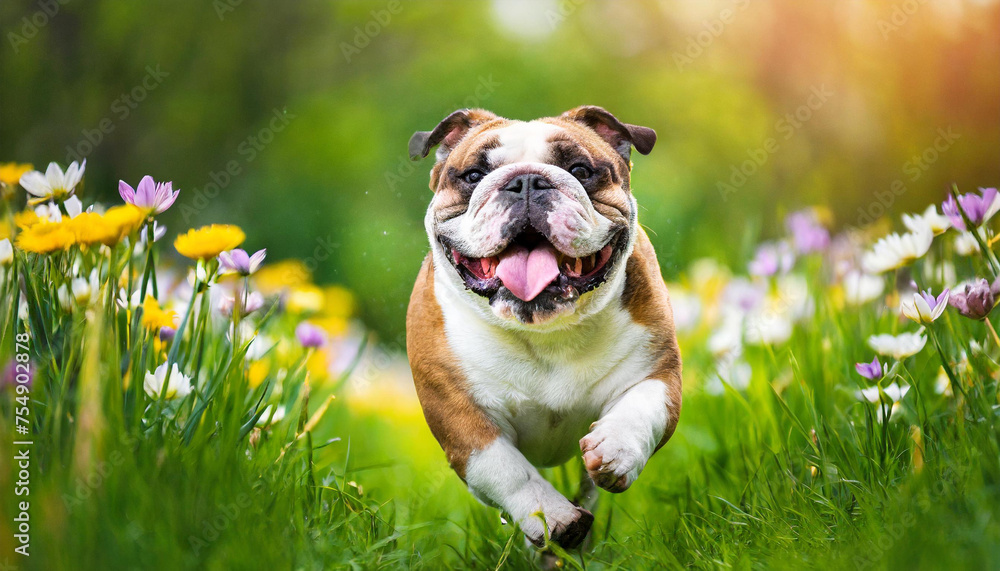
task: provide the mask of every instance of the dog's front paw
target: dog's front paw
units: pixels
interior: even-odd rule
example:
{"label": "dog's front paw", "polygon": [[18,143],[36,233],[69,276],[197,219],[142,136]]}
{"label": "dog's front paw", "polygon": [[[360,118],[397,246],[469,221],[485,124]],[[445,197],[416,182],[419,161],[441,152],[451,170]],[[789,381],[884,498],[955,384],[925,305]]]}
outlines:
{"label": "dog's front paw", "polygon": [[565,504],[542,511],[534,514],[521,523],[521,528],[528,540],[538,547],[543,547],[545,543],[545,532],[547,527],[550,541],[558,544],[565,549],[572,549],[581,544],[586,537],[592,525],[594,517],[590,511],[564,500]]}
{"label": "dog's front paw", "polygon": [[583,454],[583,461],[589,475],[596,484],[607,491],[617,493],[625,491],[637,479],[648,458],[641,442],[627,431],[615,430],[612,426],[598,422],[591,425],[591,432],[580,440],[580,447]]}

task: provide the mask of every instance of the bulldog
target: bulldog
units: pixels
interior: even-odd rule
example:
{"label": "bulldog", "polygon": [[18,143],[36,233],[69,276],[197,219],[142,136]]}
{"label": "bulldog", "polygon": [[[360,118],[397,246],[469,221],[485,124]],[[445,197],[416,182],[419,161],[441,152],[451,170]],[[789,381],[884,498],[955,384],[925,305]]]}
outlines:
{"label": "bulldog", "polygon": [[[456,110],[431,131],[415,133],[409,143],[410,158],[418,160],[437,147],[429,184],[434,193],[424,221],[431,246],[417,277],[407,312],[407,351],[416,389],[427,422],[453,468],[477,498],[510,514],[530,541],[540,546],[551,540],[567,548],[578,546],[590,531],[595,485],[610,492],[623,492],[635,482],[652,454],[670,438],[678,421],[681,404],[681,362],[668,295],[652,245],[637,219],[637,203],[630,190],[631,148],[648,155],[657,139],[653,129],[624,123],[599,106],[581,106],[554,117],[525,122],[506,119],[480,109]],[[580,501],[570,501],[541,476],[537,468],[562,464],[575,454],[582,454]]]}

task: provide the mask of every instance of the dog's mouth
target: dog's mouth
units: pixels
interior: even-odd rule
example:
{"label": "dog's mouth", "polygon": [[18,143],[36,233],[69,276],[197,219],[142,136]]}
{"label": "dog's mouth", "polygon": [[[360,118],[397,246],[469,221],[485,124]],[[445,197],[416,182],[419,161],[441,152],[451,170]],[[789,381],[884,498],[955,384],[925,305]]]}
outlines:
{"label": "dog's mouth", "polygon": [[595,289],[604,282],[615,258],[621,249],[623,231],[617,232],[603,248],[588,256],[576,258],[560,252],[543,235],[533,228],[528,227],[497,254],[489,257],[477,258],[466,256],[453,247],[444,237],[438,237],[467,288],[477,294],[492,299],[503,288],[522,301],[527,302],[544,297],[569,301],[588,291]]}

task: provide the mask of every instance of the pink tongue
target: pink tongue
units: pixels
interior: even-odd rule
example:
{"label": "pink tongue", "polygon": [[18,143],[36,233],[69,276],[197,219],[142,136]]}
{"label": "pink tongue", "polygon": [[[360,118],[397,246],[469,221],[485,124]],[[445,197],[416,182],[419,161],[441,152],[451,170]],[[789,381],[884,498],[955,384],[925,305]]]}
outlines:
{"label": "pink tongue", "polygon": [[520,299],[527,301],[534,299],[549,284],[559,275],[559,271],[554,247],[545,241],[530,251],[522,246],[512,246],[502,254],[496,270],[496,276],[500,278],[504,286]]}

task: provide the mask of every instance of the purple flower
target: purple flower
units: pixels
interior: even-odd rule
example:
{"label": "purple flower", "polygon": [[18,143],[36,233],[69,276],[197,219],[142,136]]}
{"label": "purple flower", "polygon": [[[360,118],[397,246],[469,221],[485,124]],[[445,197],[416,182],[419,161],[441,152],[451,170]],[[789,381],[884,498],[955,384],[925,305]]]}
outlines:
{"label": "purple flower", "polygon": [[223,273],[236,273],[242,276],[248,276],[256,272],[262,264],[266,256],[266,249],[262,249],[249,256],[244,249],[235,249],[227,251],[221,252],[218,257],[220,262],[220,267]]}
{"label": "purple flower", "polygon": [[295,333],[298,340],[305,348],[317,348],[323,345],[326,341],[326,337],[323,331],[319,328],[303,320],[296,328]]}
{"label": "purple flower", "polygon": [[155,183],[152,177],[147,175],[139,183],[137,189],[133,189],[130,185],[120,180],[119,185],[119,192],[124,202],[134,205],[148,211],[151,215],[159,214],[170,208],[177,198],[179,191],[173,191],[171,182]]}
{"label": "purple flower", "polygon": [[997,297],[1000,293],[1000,278],[991,286],[986,279],[981,279],[971,284],[966,286],[960,291],[950,294],[949,304],[957,309],[960,314],[971,319],[982,320],[986,318],[995,306]]}
{"label": "purple flower", "polygon": [[998,192],[996,188],[980,188],[981,194],[970,193],[959,195],[956,203],[954,196],[949,196],[942,206],[943,213],[948,216],[955,228],[963,231],[967,231],[966,225],[962,215],[962,211],[974,227],[977,227],[990,218],[996,211]]}
{"label": "purple flower", "polygon": [[784,273],[790,270],[794,261],[794,257],[789,247],[786,243],[767,243],[761,244],[758,248],[754,259],[749,263],[748,268],[749,273],[756,276],[767,277],[772,276],[779,272]]}
{"label": "purple flower", "polygon": [[887,372],[876,356],[871,363],[857,363],[855,367],[858,373],[862,376],[873,381],[877,381],[884,377]]}
{"label": "purple flower", "polygon": [[159,338],[163,341],[172,341],[176,334],[176,329],[168,326],[162,326],[159,332]]}
{"label": "purple flower", "polygon": [[827,229],[820,224],[814,212],[808,209],[795,212],[788,215],[785,221],[786,227],[792,236],[796,251],[802,254],[825,250],[830,242],[830,235]]}

